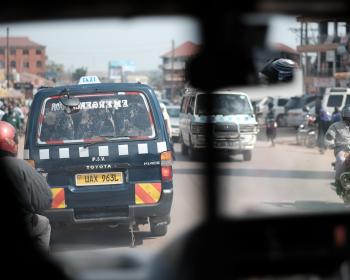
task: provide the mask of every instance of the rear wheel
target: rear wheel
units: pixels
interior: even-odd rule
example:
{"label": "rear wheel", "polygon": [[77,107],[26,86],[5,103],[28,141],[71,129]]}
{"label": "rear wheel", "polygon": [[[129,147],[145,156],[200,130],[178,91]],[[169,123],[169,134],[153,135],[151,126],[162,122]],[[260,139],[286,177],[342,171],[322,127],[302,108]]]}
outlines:
{"label": "rear wheel", "polygon": [[150,228],[152,236],[162,236],[166,235],[168,227],[168,225],[170,222],[170,218],[169,216],[166,216],[162,217],[156,217],[150,218]]}
{"label": "rear wheel", "polygon": [[199,151],[196,149],[190,144],[190,147],[188,149],[188,153],[190,160],[197,160],[199,159],[199,155],[200,155]]}
{"label": "rear wheel", "polygon": [[161,236],[165,236],[167,232],[167,227],[169,226],[165,225],[159,225],[151,223],[150,225],[151,231],[152,236],[156,236],[157,237]]}
{"label": "rear wheel", "polygon": [[252,158],[252,151],[250,150],[245,150],[243,153],[243,157],[244,161],[250,161]]}
{"label": "rear wheel", "polygon": [[180,137],[180,141],[179,139],[181,146],[181,154],[183,155],[187,155],[188,153],[188,148],[185,144],[183,140],[183,138],[181,134]]}
{"label": "rear wheel", "polygon": [[306,137],[305,143],[306,147],[311,148],[312,148],[316,147],[317,143],[317,137],[315,133],[308,133]]}

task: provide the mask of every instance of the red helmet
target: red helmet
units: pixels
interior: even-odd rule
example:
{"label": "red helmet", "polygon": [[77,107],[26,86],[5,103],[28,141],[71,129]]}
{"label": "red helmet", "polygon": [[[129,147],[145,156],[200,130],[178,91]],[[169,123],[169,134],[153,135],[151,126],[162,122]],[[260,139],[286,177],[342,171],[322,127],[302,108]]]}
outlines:
{"label": "red helmet", "polygon": [[10,123],[4,121],[0,121],[0,151],[6,152],[9,153],[13,155],[17,155],[18,147],[18,141],[17,137],[16,130]]}

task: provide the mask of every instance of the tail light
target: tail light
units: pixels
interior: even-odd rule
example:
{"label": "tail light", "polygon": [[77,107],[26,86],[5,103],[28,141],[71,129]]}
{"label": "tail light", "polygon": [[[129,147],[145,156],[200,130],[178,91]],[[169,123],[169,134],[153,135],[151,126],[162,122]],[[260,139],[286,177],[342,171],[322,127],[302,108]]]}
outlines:
{"label": "tail light", "polygon": [[172,175],[172,153],[171,151],[161,152],[161,169],[162,181],[171,181],[173,176]]}

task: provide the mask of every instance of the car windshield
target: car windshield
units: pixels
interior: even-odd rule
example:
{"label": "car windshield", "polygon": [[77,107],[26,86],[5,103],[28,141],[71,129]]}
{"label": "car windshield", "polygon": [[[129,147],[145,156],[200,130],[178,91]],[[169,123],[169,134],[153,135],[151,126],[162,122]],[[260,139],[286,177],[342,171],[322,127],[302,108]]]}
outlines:
{"label": "car windshield", "polygon": [[168,107],[166,108],[168,113],[171,118],[178,118],[180,113],[180,107]]}
{"label": "car windshield", "polygon": [[301,108],[301,98],[299,97],[293,97],[289,99],[285,106],[286,107],[292,109]]}
{"label": "car windshield", "polygon": [[[197,98],[196,109],[196,114],[201,115],[207,115],[211,114],[216,115],[222,115],[245,114],[251,114],[253,111],[248,99],[245,95],[235,94],[223,94],[214,94],[210,96],[203,94],[199,94]],[[212,103],[213,107],[212,106],[213,111],[208,110],[207,104],[209,104]]]}

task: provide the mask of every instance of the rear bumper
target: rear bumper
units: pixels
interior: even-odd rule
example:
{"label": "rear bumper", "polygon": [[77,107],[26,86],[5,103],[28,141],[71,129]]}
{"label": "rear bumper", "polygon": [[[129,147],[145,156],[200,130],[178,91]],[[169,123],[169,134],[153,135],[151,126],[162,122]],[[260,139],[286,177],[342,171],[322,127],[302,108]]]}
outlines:
{"label": "rear bumper", "polygon": [[128,224],[139,219],[143,219],[151,217],[162,217],[169,216],[172,204],[173,196],[172,190],[166,193],[162,192],[162,196],[159,202],[155,204],[131,205],[127,206],[128,208],[128,214],[121,216],[111,216],[105,211],[106,217],[103,217],[103,213],[99,213],[99,217],[83,218],[76,218],[75,209],[72,208],[68,209],[50,209],[45,211],[44,214],[50,221],[52,223],[63,224],[67,225],[71,224],[86,224],[105,223],[109,223]]}

